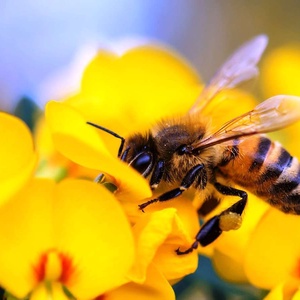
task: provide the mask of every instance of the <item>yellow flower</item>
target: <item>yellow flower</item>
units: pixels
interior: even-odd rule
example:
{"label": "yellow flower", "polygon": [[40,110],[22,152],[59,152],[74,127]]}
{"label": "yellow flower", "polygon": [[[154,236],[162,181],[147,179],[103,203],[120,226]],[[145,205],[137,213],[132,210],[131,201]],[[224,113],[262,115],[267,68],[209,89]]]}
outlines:
{"label": "yellow flower", "polygon": [[299,300],[300,298],[299,284],[299,280],[296,280],[292,279],[289,282],[285,282],[276,286],[276,287],[272,289],[270,293],[263,299],[265,300],[283,300],[287,299],[292,300]]}
{"label": "yellow flower", "polygon": [[128,299],[159,299],[163,300],[170,299],[175,299],[174,293],[169,282],[173,283],[184,276],[195,271],[197,264],[197,253],[185,256],[177,256],[174,250],[181,244],[191,245],[192,239],[189,237],[196,232],[198,227],[197,218],[190,218],[194,222],[183,220],[188,215],[185,213],[191,209],[191,202],[187,199],[177,199],[174,208],[164,208],[159,211],[152,210],[152,212],[142,215],[135,224],[132,229],[135,241],[136,249],[135,261],[127,276],[131,281],[105,294],[105,299],[120,299],[120,297]]}
{"label": "yellow flower", "polygon": [[258,224],[248,244],[245,256],[245,270],[250,282],[256,286],[267,289],[278,288],[281,284],[282,295],[279,299],[285,299],[284,294],[295,294],[300,286],[300,271],[299,267],[300,257],[299,255],[300,251],[299,236],[300,220],[300,216],[288,215],[283,213],[271,207]]}
{"label": "yellow flower", "polygon": [[197,255],[196,251],[189,255],[178,256],[175,251],[179,245],[189,247],[193,240],[193,238],[196,234],[199,226],[196,212],[193,208],[191,201],[186,198],[173,199],[172,207],[163,203],[159,210],[153,207],[149,207],[147,213],[139,217],[136,223],[133,227],[133,230],[137,246],[137,260],[132,273],[132,278],[136,281],[145,280],[145,269],[152,261],[170,282],[174,282],[195,271],[197,264]]}
{"label": "yellow flower", "polygon": [[119,204],[107,190],[90,182],[79,180],[68,180],[56,185],[52,181],[44,179],[35,179],[8,202],[0,210],[1,221],[0,236],[1,243],[0,260],[1,264],[0,283],[7,291],[21,299],[30,293],[32,299],[40,299],[41,295],[52,294],[56,297],[63,297],[63,287],[67,288],[77,299],[90,299],[102,294],[109,290],[126,283],[125,275],[131,267],[134,259],[134,243],[130,226]]}
{"label": "yellow flower", "polygon": [[[150,299],[154,295],[159,299],[174,299],[174,292],[163,274],[156,267],[154,263],[166,241],[179,240],[186,244],[190,243],[190,231],[185,232],[178,216],[182,210],[179,205],[177,214],[176,209],[164,209],[155,218],[150,214],[132,229],[121,207],[112,194],[100,185],[82,180],[66,180],[57,185],[51,180],[32,178],[36,160],[31,135],[24,123],[15,117],[5,114],[0,114],[0,122],[3,136],[7,137],[7,143],[3,148],[3,167],[10,162],[12,170],[8,183],[1,191],[1,199],[6,201],[0,209],[1,224],[0,237],[3,246],[0,252],[0,285],[13,296],[23,298],[29,295],[32,300],[50,297],[68,299],[70,293],[79,298],[89,298],[102,297],[113,299],[121,293],[131,299]],[[183,270],[179,277],[194,270],[197,262],[194,255],[194,263],[187,264],[183,259]],[[14,170],[22,171],[21,167],[27,170],[18,177]],[[196,226],[190,230],[195,230]]]}
{"label": "yellow flower", "polygon": [[0,203],[1,205],[26,184],[31,177],[35,169],[37,158],[35,151],[31,134],[24,122],[13,116],[0,112],[0,134],[2,142],[0,153],[0,188],[1,192]]}

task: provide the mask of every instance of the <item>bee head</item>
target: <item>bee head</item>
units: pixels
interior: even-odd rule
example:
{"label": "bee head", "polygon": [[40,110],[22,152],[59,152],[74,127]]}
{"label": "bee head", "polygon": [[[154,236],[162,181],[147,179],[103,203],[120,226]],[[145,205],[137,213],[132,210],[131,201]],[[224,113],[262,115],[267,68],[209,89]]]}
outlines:
{"label": "bee head", "polygon": [[129,137],[125,144],[124,149],[120,157],[121,160],[128,163],[132,167],[142,175],[146,177],[150,174],[153,168],[156,155],[155,147],[153,139],[150,134],[149,136],[138,134],[136,134],[131,137]]}

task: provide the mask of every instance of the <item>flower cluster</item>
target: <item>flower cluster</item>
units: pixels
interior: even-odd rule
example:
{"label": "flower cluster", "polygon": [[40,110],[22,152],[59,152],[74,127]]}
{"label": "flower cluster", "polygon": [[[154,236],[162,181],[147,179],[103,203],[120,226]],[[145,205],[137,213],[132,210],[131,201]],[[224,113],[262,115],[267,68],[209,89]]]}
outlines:
{"label": "flower cluster", "polygon": [[[170,224],[169,228],[162,228],[155,238],[149,236],[149,228],[155,230],[157,225],[150,216],[133,229],[116,198],[102,186],[82,179],[66,179],[58,183],[50,179],[33,177],[37,156],[30,133],[24,123],[15,117],[0,113],[1,133],[6,132],[1,164],[3,178],[1,182],[2,189],[0,214],[2,223],[0,233],[3,247],[0,254],[1,268],[0,282],[7,292],[18,298],[44,299],[50,297],[54,299],[67,299],[72,295],[78,299],[91,299],[105,296],[118,299],[119,292],[131,298],[135,298],[135,289],[140,290],[139,297],[145,293],[145,299],[149,299],[148,288],[161,299],[173,299],[173,291],[161,272],[152,261],[157,249],[172,232],[179,231],[180,222],[174,209],[167,210],[165,214],[158,215],[155,220],[165,221]],[[185,268],[185,272],[190,272],[193,265]],[[146,241],[151,238],[152,245]]]}
{"label": "flower cluster", "polygon": [[[192,244],[200,226],[197,211],[201,203],[189,193],[167,202],[149,206],[144,214],[137,206],[153,196],[147,181],[132,168],[116,158],[120,140],[87,124],[87,121],[100,125],[126,138],[137,131],[144,132],[162,118],[184,115],[196,100],[203,86],[200,78],[188,63],[170,50],[155,46],[144,46],[134,48],[120,56],[101,50],[85,69],[79,91],[59,102],[51,101],[46,105],[45,114],[39,121],[33,137],[24,123],[17,118],[4,113],[0,113],[0,131],[4,142],[1,148],[0,238],[2,245],[0,252],[0,286],[5,289],[9,297],[37,299],[175,299],[171,285],[197,269],[199,253],[210,256],[221,276],[228,280],[238,282],[250,282],[257,287],[273,290],[266,299],[296,299],[300,282],[298,230],[300,223],[299,217],[286,215],[270,207],[255,196],[251,194],[242,226],[239,230],[225,233],[211,245],[185,255],[177,255],[175,251],[178,247],[187,248]],[[207,109],[206,115],[212,115],[211,126],[216,127],[254,107],[256,100],[250,95],[239,90],[230,90],[220,93]],[[236,199],[225,200],[212,212],[211,216],[223,210]],[[298,149],[289,141],[284,145],[295,155],[300,154]],[[291,141],[298,131],[297,124],[287,133]],[[99,173],[105,174],[106,180],[92,181]]]}

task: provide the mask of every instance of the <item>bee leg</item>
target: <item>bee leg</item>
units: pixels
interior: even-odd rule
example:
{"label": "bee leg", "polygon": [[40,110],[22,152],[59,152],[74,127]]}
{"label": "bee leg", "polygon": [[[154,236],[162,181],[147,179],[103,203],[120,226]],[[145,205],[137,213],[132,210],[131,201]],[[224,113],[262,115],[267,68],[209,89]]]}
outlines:
{"label": "bee leg", "polygon": [[206,184],[207,178],[206,172],[205,168],[203,164],[199,164],[194,167],[187,172],[181,183],[180,187],[170,190],[156,198],[148,201],[139,205],[139,209],[143,211],[145,207],[146,207],[151,204],[157,202],[161,202],[173,199],[174,198],[179,196],[193,184],[197,178],[200,178],[199,182],[201,181],[202,186],[200,187],[204,188]]}
{"label": "bee leg", "polygon": [[155,166],[150,180],[150,186],[152,190],[156,189],[160,182],[161,182],[164,172],[165,168],[165,164],[163,160],[158,160],[158,161]]}
{"label": "bee leg", "polygon": [[225,195],[239,196],[241,199],[230,207],[224,211],[220,214],[220,220],[219,224],[222,231],[236,230],[237,229],[241,226],[242,218],[242,214],[247,203],[247,200],[248,196],[246,192],[241,190],[240,190],[230,187],[225,186],[219,183],[215,183],[215,186],[217,190],[221,193]]}
{"label": "bee leg", "polygon": [[197,234],[195,238],[196,241],[191,245],[191,247],[184,251],[180,251],[179,247],[175,252],[179,255],[186,254],[191,252],[195,249],[197,249],[198,243],[203,247],[209,245],[219,237],[223,231],[234,230],[239,228],[241,224],[242,218],[241,216],[243,212],[246,205],[248,194],[244,191],[240,190],[230,187],[225,186],[219,183],[215,183],[215,187],[221,194],[241,197],[241,200],[235,203],[227,209],[215,216],[208,220],[201,228]]}

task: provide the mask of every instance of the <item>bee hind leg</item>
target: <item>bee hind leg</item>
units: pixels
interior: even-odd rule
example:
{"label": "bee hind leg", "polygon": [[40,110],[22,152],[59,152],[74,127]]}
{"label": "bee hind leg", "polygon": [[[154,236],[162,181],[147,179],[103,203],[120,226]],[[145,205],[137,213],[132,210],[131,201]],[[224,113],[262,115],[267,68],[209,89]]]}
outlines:
{"label": "bee hind leg", "polygon": [[210,244],[214,241],[220,236],[223,231],[236,230],[241,226],[242,218],[242,214],[246,205],[248,196],[245,191],[240,190],[230,187],[225,186],[219,183],[215,183],[215,187],[221,194],[241,197],[242,198],[224,211],[208,220],[200,229],[195,238],[195,242],[189,248],[184,251],[180,251],[178,248],[175,252],[179,255],[186,254],[191,252],[198,247],[198,243],[199,244],[204,247]]}

